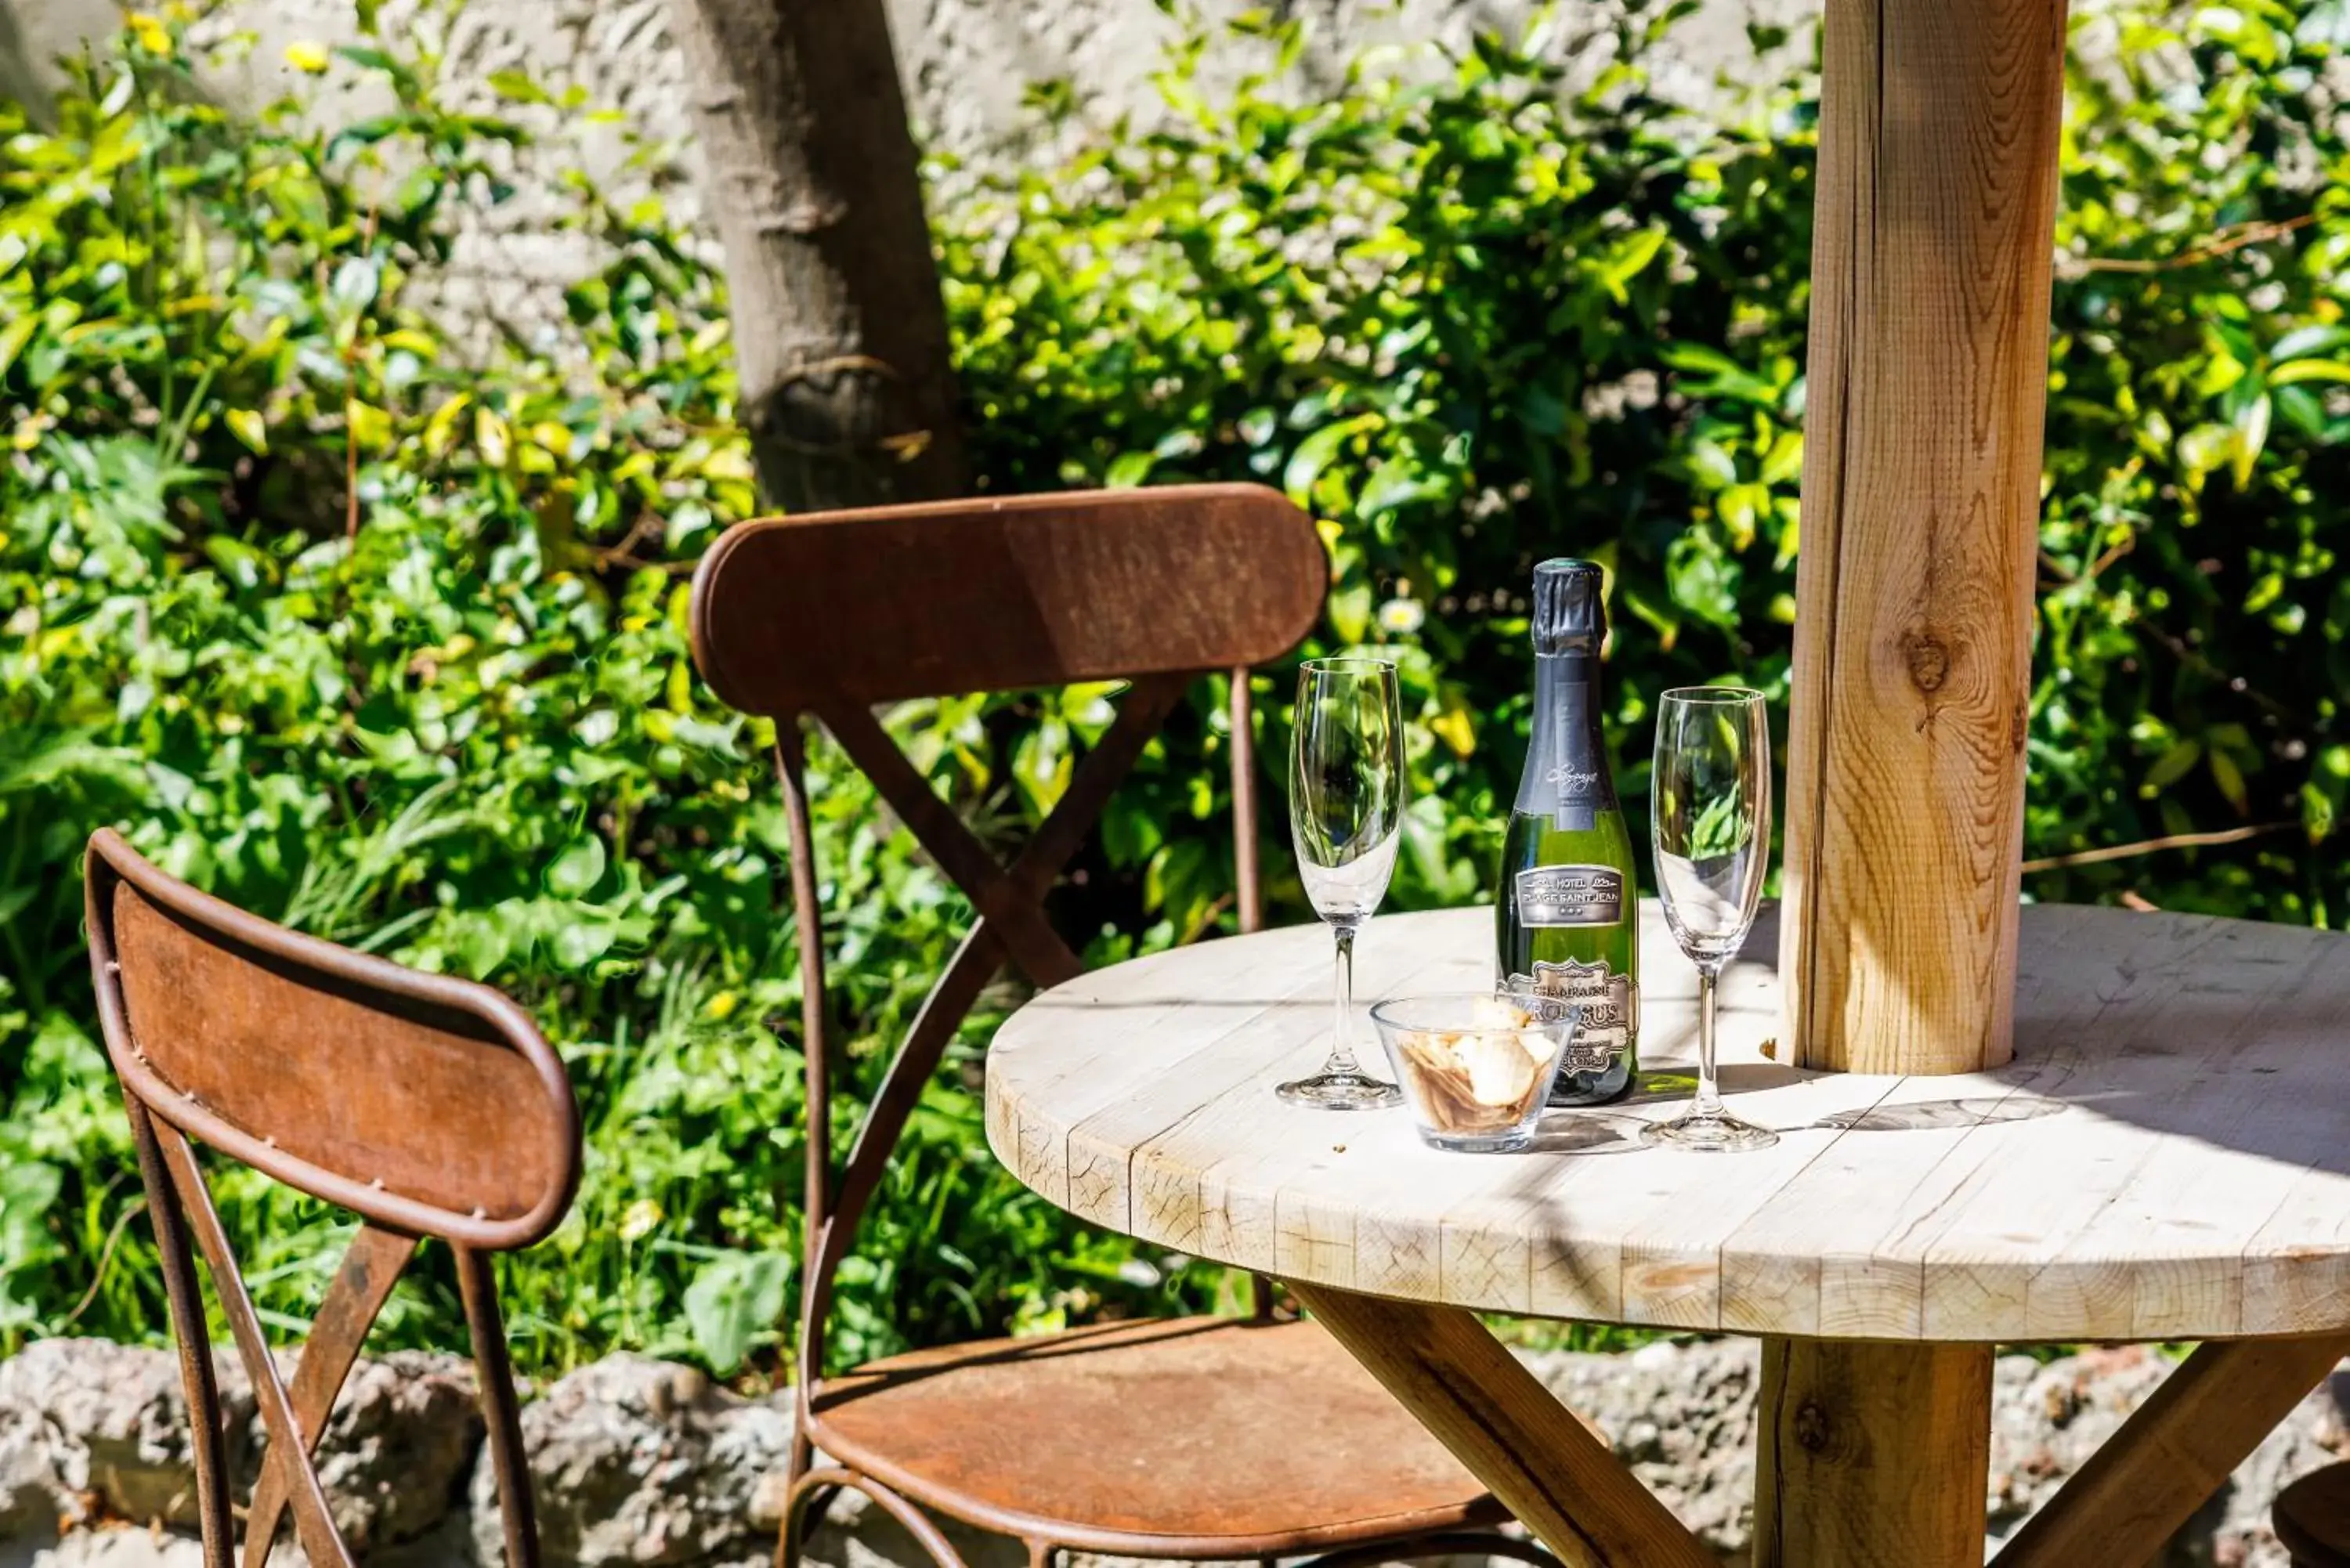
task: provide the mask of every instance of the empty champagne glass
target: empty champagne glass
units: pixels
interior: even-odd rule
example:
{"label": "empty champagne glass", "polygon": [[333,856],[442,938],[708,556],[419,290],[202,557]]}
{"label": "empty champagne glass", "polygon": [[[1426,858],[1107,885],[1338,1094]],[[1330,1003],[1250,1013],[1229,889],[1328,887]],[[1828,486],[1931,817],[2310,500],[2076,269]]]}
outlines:
{"label": "empty champagne glass", "polygon": [[1700,1076],[1695,1102],[1684,1116],[1644,1129],[1646,1142],[1679,1149],[1712,1152],[1749,1150],[1775,1144],[1777,1134],[1731,1116],[1724,1108],[1717,1085],[1716,1041],[1717,984],[1721,971],[1740,949],[1755,915],[1768,863],[1771,819],[1771,750],[1762,695],[1742,688],[1700,687],[1671,690],[1660,699],[1651,784],[1652,821],[1658,884],[1669,929],[1700,974]]}
{"label": "empty champagne glass", "polygon": [[1295,1103],[1337,1110],[1380,1108],[1399,1103],[1399,1089],[1362,1071],[1356,1054],[1350,964],[1354,937],[1383,899],[1397,857],[1405,793],[1402,723],[1396,667],[1387,661],[1364,657],[1309,660],[1301,668],[1295,721],[1290,798],[1293,840],[1307,897],[1336,938],[1336,984],[1334,1035],[1329,1055],[1320,1074],[1278,1085],[1278,1096]]}

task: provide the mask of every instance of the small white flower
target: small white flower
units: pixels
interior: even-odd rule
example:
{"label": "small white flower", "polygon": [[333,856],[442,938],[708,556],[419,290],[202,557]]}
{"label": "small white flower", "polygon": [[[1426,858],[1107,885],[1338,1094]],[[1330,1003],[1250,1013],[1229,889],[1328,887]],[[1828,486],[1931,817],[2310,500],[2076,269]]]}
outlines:
{"label": "small white flower", "polygon": [[1381,630],[1392,636],[1409,636],[1419,631],[1425,622],[1426,613],[1424,604],[1413,597],[1395,597],[1383,603],[1378,612],[1378,623]]}

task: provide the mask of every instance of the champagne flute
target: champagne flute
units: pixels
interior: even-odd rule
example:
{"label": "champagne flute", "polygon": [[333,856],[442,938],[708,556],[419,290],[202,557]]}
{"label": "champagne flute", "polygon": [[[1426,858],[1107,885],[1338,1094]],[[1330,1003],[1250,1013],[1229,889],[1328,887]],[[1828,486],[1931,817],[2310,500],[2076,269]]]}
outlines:
{"label": "champagne flute", "polygon": [[1293,839],[1305,890],[1316,911],[1334,929],[1336,950],[1336,1024],[1329,1055],[1318,1075],[1278,1085],[1277,1094],[1285,1101],[1333,1110],[1372,1109],[1399,1103],[1399,1088],[1364,1072],[1356,1055],[1351,971],[1353,939],[1384,898],[1397,857],[1405,793],[1402,722],[1396,666],[1367,657],[1308,660],[1301,669],[1295,719],[1290,800]]}
{"label": "champagne flute", "polygon": [[1658,884],[1669,929],[1700,974],[1700,1069],[1698,1092],[1690,1111],[1671,1121],[1646,1127],[1644,1141],[1667,1147],[1704,1152],[1744,1151],[1771,1146],[1778,1135],[1728,1114],[1718,1091],[1716,1053],[1717,984],[1721,971],[1739,950],[1755,916],[1768,862],[1771,819],[1771,753],[1765,706],[1761,693],[1742,688],[1700,687],[1670,690],[1660,699],[1651,785],[1652,823]]}

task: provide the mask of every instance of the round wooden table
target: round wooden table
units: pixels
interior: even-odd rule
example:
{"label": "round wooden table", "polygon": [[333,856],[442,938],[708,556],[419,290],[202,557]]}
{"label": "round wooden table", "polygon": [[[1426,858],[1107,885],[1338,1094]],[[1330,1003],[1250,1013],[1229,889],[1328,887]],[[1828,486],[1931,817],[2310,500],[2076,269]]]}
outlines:
{"label": "round wooden table", "polygon": [[[1696,980],[1651,903],[1643,906],[1643,1085],[1617,1106],[1548,1113],[1533,1151],[1503,1157],[1439,1153],[1418,1141],[1406,1111],[1338,1115],[1282,1104],[1271,1086],[1318,1064],[1327,1044],[1330,937],[1316,926],[1201,944],[1097,971],[1037,996],[1001,1029],[989,1056],[986,1121],[992,1147],[1028,1186],[1076,1215],[1170,1249],[1275,1275],[1568,1562],[1651,1564],[1711,1562],[1690,1536],[1484,1332],[1471,1310],[1765,1337],[1756,1564],[1923,1567],[1981,1562],[1992,1343],[2150,1339],[2208,1341],[2098,1457],[2002,1550],[2005,1563],[2142,1563],[2350,1345],[2350,940],[2304,929],[2102,909],[2033,905],[2023,912],[2013,1064],[1996,1072],[1935,1078],[1808,1073],[1780,1064],[1775,924],[1768,909],[1722,987],[1722,1085],[1737,1113],[1781,1131],[1769,1150],[1711,1157],[1643,1147],[1638,1124],[1675,1112],[1690,1090]],[[1492,971],[1490,909],[1381,917],[1357,942],[1359,998],[1487,986]]]}

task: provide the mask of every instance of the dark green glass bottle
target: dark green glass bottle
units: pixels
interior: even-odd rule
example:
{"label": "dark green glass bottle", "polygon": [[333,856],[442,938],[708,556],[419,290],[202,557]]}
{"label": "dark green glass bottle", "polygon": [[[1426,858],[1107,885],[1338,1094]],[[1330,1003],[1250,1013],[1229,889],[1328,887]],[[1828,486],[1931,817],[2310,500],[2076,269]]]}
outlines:
{"label": "dark green glass bottle", "polygon": [[1600,651],[1607,631],[1600,567],[1589,562],[1555,558],[1536,566],[1532,597],[1536,700],[1529,751],[1504,843],[1497,900],[1498,968],[1505,984],[1572,999],[1583,1005],[1583,1027],[1553,1087],[1554,1105],[1596,1105],[1620,1098],[1628,1091],[1638,1066],[1638,896],[1630,839],[1610,776],[1599,724],[1598,691]]}

